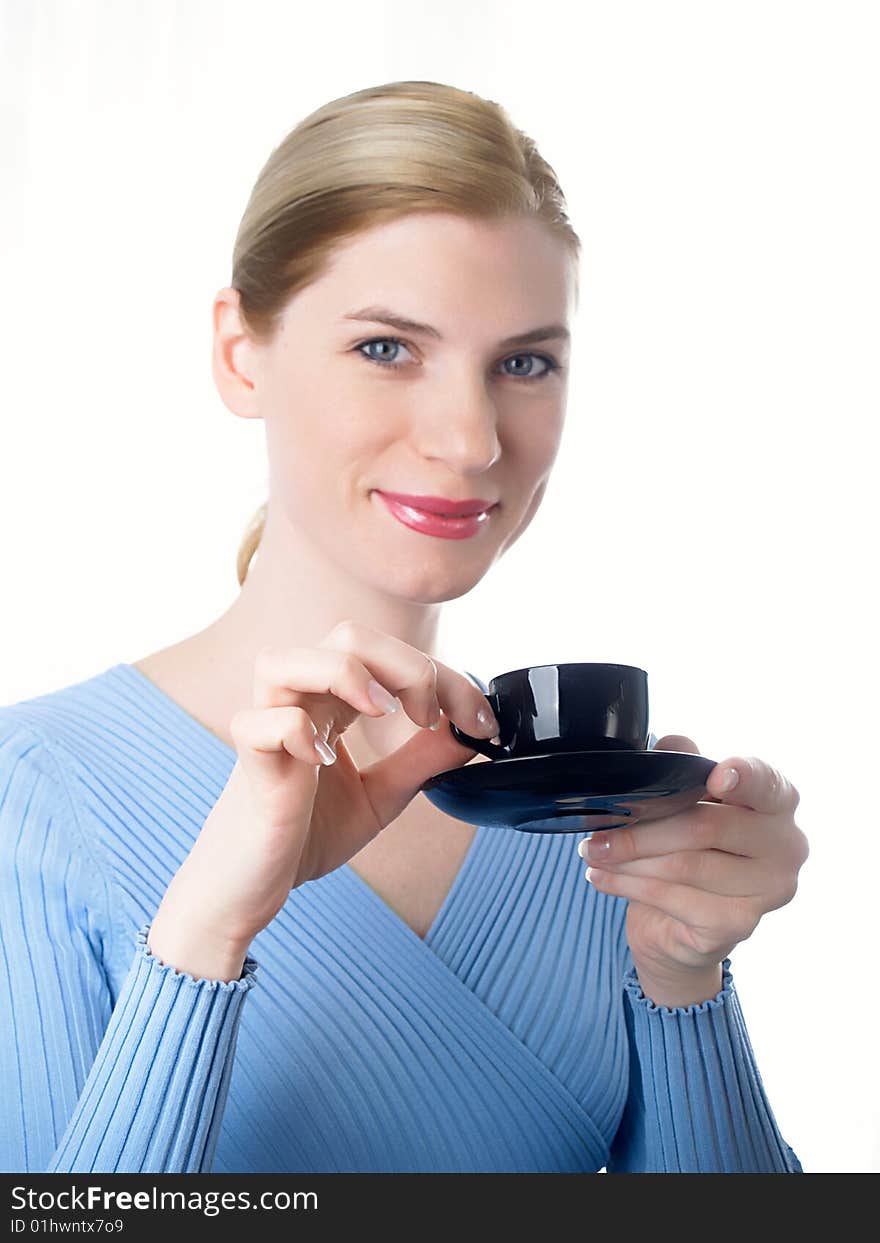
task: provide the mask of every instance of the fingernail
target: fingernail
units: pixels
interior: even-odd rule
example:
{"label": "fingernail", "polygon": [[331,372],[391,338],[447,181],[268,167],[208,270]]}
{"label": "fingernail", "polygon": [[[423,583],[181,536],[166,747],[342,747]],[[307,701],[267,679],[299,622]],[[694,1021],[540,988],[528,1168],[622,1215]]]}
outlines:
{"label": "fingernail", "polygon": [[442,722],[442,711],[438,700],[435,694],[432,714],[434,718],[429,725],[429,729],[436,732],[441,728]]}
{"label": "fingernail", "polygon": [[400,701],[374,679],[370,679],[368,686],[368,694],[372,702],[386,714],[390,714],[396,712],[400,706]]}
{"label": "fingernail", "polygon": [[734,788],[739,779],[739,772],[734,768],[726,768],[722,774],[722,779],[719,785],[719,789],[722,793],[727,792]]}
{"label": "fingernail", "polygon": [[611,841],[609,837],[604,837],[594,835],[588,839],[582,839],[578,846],[578,853],[584,858],[596,862],[608,857],[611,846]]}
{"label": "fingernail", "polygon": [[491,711],[488,708],[482,707],[476,713],[477,720],[481,728],[487,736],[498,735],[500,728],[499,724]]}
{"label": "fingernail", "polygon": [[319,738],[315,738],[314,743],[315,749],[321,757],[323,764],[328,765],[334,763],[337,757],[334,751],[326,742]]}

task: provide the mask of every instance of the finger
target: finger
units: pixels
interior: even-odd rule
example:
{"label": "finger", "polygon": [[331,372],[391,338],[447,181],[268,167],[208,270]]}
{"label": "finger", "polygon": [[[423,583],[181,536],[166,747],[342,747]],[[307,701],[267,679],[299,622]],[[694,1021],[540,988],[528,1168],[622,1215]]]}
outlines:
{"label": "finger", "polygon": [[715,850],[691,850],[677,852],[649,859],[641,859],[619,864],[602,864],[601,869],[619,875],[654,877],[658,879],[688,886],[718,895],[732,897],[760,897],[765,900],[772,899],[774,906],[782,905],[793,897],[793,892],[788,892],[793,881],[788,872],[770,870],[761,862]]}
{"label": "finger", "polygon": [[[402,706],[412,721],[425,728],[437,719],[441,705],[446,707],[449,715],[474,735],[494,734],[497,727],[487,730],[476,716],[478,708],[488,708],[483,694],[463,676],[437,662],[410,645],[367,627],[357,627],[352,623],[342,623],[332,629],[316,648],[264,648],[257,657],[254,669],[254,703],[258,708],[291,704],[307,708],[320,728],[326,724],[326,714],[309,701],[311,695],[332,696],[332,721],[337,734],[343,732],[361,713],[375,718]],[[470,751],[459,746],[458,754]]]}
{"label": "finger", "polygon": [[[352,653],[368,665],[375,678],[401,701],[411,719],[422,726],[443,725],[441,712],[472,736],[492,738],[499,729],[484,694],[467,677],[411,645],[366,625],[347,620],[334,627],[320,644]],[[472,749],[458,744],[459,753],[473,754]]]}
{"label": "finger", "polygon": [[265,802],[264,813],[271,819],[291,802],[291,782],[296,786],[298,777],[303,777],[303,794],[314,787],[315,771],[325,760],[314,747],[318,732],[306,711],[296,705],[271,708],[246,708],[235,713],[229,724],[241,768],[249,779],[254,781],[253,792]]}
{"label": "finger", "polygon": [[633,876],[590,868],[590,882],[603,893],[628,899],[649,905],[676,919],[693,929],[699,929],[704,934],[717,936],[719,940],[743,940],[752,934],[763,913],[753,897],[724,897],[685,885],[666,881],[653,877]]}
{"label": "finger", "polygon": [[358,658],[348,653],[331,649],[289,647],[263,649],[256,658],[254,669],[253,707],[260,709],[291,705],[306,709],[322,727],[320,732],[324,737],[327,712],[319,710],[316,697],[325,696],[331,699],[330,715],[337,732],[341,733],[362,713],[375,717],[383,715],[383,709],[371,698],[370,685],[373,674]]}
{"label": "finger", "polygon": [[[721,803],[746,807],[758,812],[771,815],[793,811],[801,799],[794,785],[776,769],[764,761],[755,757],[732,756],[716,765],[706,782],[707,788]],[[723,788],[724,776],[729,769],[737,773],[737,781],[729,791]]]}
{"label": "finger", "polygon": [[578,843],[578,854],[600,867],[606,862],[622,863],[637,859],[650,858],[686,850],[716,850],[752,858],[770,853],[776,839],[768,830],[772,818],[760,816],[746,809],[722,807],[714,804],[701,803],[686,811],[651,822],[643,822],[593,834]]}

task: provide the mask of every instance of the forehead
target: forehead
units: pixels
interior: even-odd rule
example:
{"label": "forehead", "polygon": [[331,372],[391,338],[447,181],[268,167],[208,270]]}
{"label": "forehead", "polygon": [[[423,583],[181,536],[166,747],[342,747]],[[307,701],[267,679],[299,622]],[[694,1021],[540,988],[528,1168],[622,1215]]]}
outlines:
{"label": "forehead", "polygon": [[472,256],[484,256],[490,261],[501,257],[527,260],[531,255],[546,264],[557,265],[568,256],[566,246],[542,222],[529,218],[514,217],[486,220],[442,212],[419,212],[373,226],[352,238],[342,239],[333,250],[332,266],[349,268],[371,263],[376,255],[418,253],[423,261],[429,262],[432,254]]}
{"label": "forehead", "polygon": [[442,315],[460,318],[468,307],[479,315],[504,313],[505,324],[515,330],[530,328],[524,317],[537,323],[568,319],[574,302],[574,262],[566,245],[541,222],[531,219],[477,220],[447,213],[421,212],[375,226],[352,238],[344,239],[333,249],[322,277],[311,286],[314,308],[340,317],[357,307],[375,305],[391,306],[414,319],[435,322]]}

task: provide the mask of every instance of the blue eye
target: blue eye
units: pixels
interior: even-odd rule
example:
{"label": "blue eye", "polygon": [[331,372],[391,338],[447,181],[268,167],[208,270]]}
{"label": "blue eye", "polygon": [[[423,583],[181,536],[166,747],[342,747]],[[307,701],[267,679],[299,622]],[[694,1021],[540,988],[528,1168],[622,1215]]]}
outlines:
{"label": "blue eye", "polygon": [[[403,341],[395,337],[379,337],[361,343],[354,348],[367,361],[375,363],[386,369],[399,369],[406,364],[378,357],[362,352],[372,346],[390,344],[397,348],[407,348]],[[561,366],[553,359],[545,355],[528,352],[513,355],[504,361],[509,362],[518,359],[538,359],[545,364],[545,370],[535,375],[506,373],[509,378],[519,379],[527,382],[543,379],[555,371],[562,371]]]}
{"label": "blue eye", "polygon": [[[402,345],[405,349],[404,343],[396,338],[389,337],[372,339],[361,344],[356,347],[357,351],[361,351],[375,345],[385,345],[390,344],[399,349]],[[385,358],[379,357],[369,354],[360,355],[369,361],[378,363],[381,365],[396,369],[400,368],[403,364]]]}

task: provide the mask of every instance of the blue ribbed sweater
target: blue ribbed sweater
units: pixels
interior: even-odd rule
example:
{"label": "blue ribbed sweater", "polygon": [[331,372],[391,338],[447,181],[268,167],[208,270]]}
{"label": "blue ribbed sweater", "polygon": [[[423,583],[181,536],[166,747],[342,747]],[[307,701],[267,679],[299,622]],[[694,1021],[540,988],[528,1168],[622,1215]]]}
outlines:
{"label": "blue ribbed sweater", "polygon": [[0,709],[0,1169],[5,1172],[549,1172],[642,1171],[801,1172],[800,1162],[781,1136],[763,1088],[727,960],[720,994],[700,1005],[670,1010],[643,997],[625,939],[626,900],[599,893],[584,881],[576,835],[524,834],[479,826],[465,860],[424,941],[347,865],[294,890],[274,921],[254,939],[239,981],[196,980],[153,957],[146,944],[151,918],[227,781],[237,754],[131,665],[120,663],[89,679]]}

